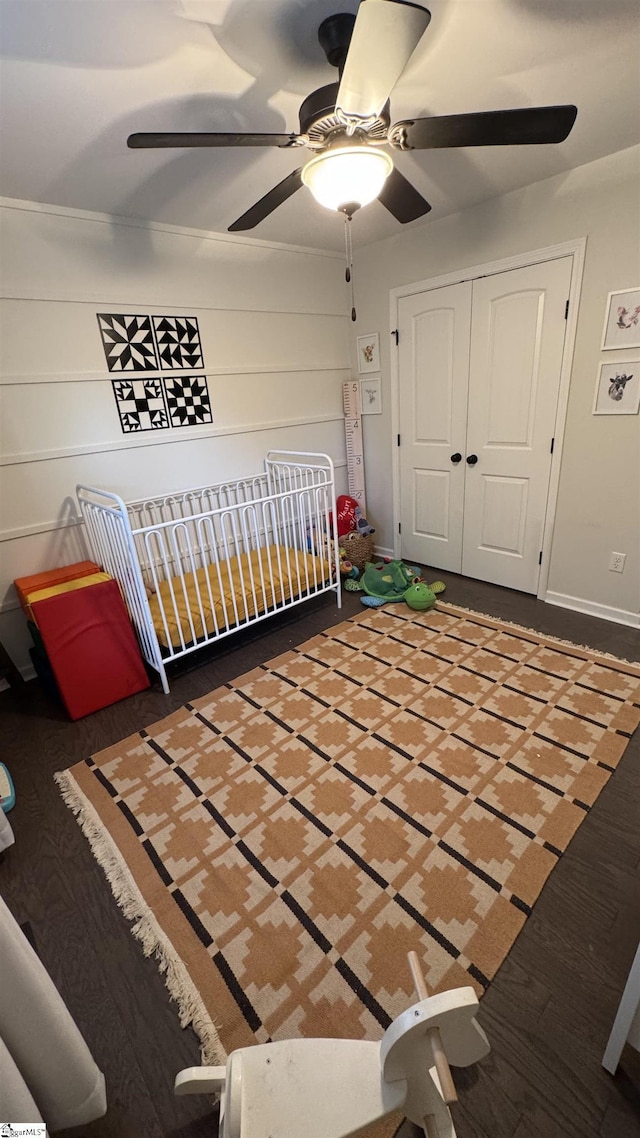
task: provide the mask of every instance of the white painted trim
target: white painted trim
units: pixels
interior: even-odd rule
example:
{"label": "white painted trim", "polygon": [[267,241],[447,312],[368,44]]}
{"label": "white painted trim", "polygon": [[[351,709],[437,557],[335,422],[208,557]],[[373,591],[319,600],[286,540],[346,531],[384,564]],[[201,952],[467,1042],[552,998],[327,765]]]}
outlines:
{"label": "white painted trim", "polygon": [[278,429],[285,429],[308,425],[343,421],[342,414],[328,414],[301,418],[287,419],[257,423],[247,423],[211,429],[201,430],[197,428],[189,430],[178,428],[145,432],[150,438],[144,438],[135,433],[130,440],[126,435],[122,438],[90,445],[55,449],[37,452],[26,452],[0,456],[0,467],[20,465],[44,461],[50,461],[91,454],[138,449],[144,447],[188,442],[201,439],[214,438],[228,435],[249,434]]}
{"label": "white painted trim", "polygon": [[0,606],[0,616],[1,616],[21,608],[21,606],[18,600],[5,600]]}
{"label": "white painted trim", "polygon": [[82,526],[84,522],[82,518],[72,518],[74,519],[60,520],[55,519],[48,521],[44,521],[22,527],[17,527],[13,529],[0,530],[0,543],[17,540],[45,533],[54,532],[78,526]]}
{"label": "white painted trim", "polygon": [[41,213],[89,222],[96,222],[109,225],[117,224],[128,227],[179,235],[204,240],[269,249],[278,252],[310,255],[332,259],[342,260],[344,255],[340,252],[276,242],[247,236],[191,228],[162,222],[82,210],[77,208],[70,208],[47,203],[42,203],[4,197],[0,197],[0,207],[23,212]]}
{"label": "white painted trim", "polygon": [[103,310],[107,307],[135,315],[143,315],[158,309],[157,314],[163,314],[168,307],[172,310],[183,310],[194,317],[199,312],[211,312],[280,315],[296,317],[303,316],[319,317],[331,319],[348,320],[347,312],[333,311],[321,311],[317,309],[301,309],[293,310],[277,308],[261,308],[254,305],[246,307],[198,304],[183,305],[172,301],[169,305],[155,301],[141,304],[139,299],[133,300],[106,298],[104,290],[97,292],[84,291],[81,297],[75,291],[55,290],[42,290],[32,294],[16,293],[6,290],[0,291],[0,300],[27,303],[63,303],[97,305]]}
{"label": "white painted trim", "polygon": [[[18,540],[45,533],[53,532],[84,525],[84,521],[81,517],[62,520],[55,519],[36,523],[32,525],[5,530],[0,530],[0,543]],[[346,468],[347,464],[346,460],[333,461],[334,470]],[[7,610],[19,606],[10,602],[5,602],[5,605],[0,605],[0,614],[7,606]],[[384,550],[384,554],[392,552]]]}
{"label": "white painted trim", "polygon": [[463,269],[449,272],[440,276],[395,287],[390,292],[390,296],[396,303],[391,312],[392,317],[397,312],[397,300],[403,297],[430,290],[472,280],[481,277],[495,274],[575,254],[580,247],[584,251],[587,242],[585,237],[500,259]]}
{"label": "white painted trim", "polygon": [[25,681],[28,682],[36,678],[36,673],[35,669],[31,664],[26,666],[22,666],[18,668],[19,671]]}
{"label": "white painted trim", "polygon": [[[397,287],[390,290],[390,329],[398,328],[400,299],[423,292],[569,256],[573,258],[569,296],[569,307],[562,362],[554,436],[555,440],[552,458],[542,544],[542,564],[540,570],[537,595],[538,599],[545,599],[549,574],[567,408],[576,334],[587,238],[583,237],[526,253],[518,254],[467,269],[451,272],[438,277]],[[390,366],[391,394],[393,513],[394,555],[399,558],[401,544],[398,529],[400,514],[400,448],[394,445],[400,429],[398,352],[392,348]]]}
{"label": "white painted trim", "polygon": [[558,395],[554,433],[554,449],[551,462],[542,544],[542,561],[538,581],[537,599],[544,599],[547,592],[553,543],[563,447],[571,376],[573,364],[587,237],[568,243],[574,246],[572,255],[573,261],[569,294],[569,306]]}
{"label": "white painted trim", "polygon": [[392,558],[394,555],[394,550],[390,548],[374,545],[374,553],[381,558],[388,557]]}
{"label": "white painted trim", "polygon": [[548,590],[542,599],[552,605],[610,621],[619,624],[635,628],[640,628],[640,614],[591,601],[586,599],[572,596]]}
{"label": "white painted trim", "polygon": [[[169,378],[175,373],[170,371],[147,373],[135,372],[87,371],[66,373],[38,373],[0,376],[0,386],[20,386],[24,384],[79,383],[101,382],[137,378],[143,375],[148,375],[152,378]],[[203,375],[208,378],[215,378],[233,375],[261,375],[335,373],[339,374],[350,371],[349,365],[335,366],[297,367],[288,364],[284,366],[252,367],[235,367],[204,369],[194,369],[194,374]]]}

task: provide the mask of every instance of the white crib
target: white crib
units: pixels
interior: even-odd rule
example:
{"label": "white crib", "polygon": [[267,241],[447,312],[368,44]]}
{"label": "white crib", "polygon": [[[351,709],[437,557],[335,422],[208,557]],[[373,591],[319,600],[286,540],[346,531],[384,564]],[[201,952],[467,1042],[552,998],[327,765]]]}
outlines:
{"label": "white crib", "polygon": [[328,455],[269,451],[261,473],[232,482],[180,491],[172,494],[126,503],[117,494],[78,484],[77,495],[95,560],[119,582],[140,642],[143,657],[160,675],[164,692],[170,692],[165,665],[235,631],[328,591],[334,591],[341,607],[339,553],[330,531],[335,512],[335,481],[333,464]]}

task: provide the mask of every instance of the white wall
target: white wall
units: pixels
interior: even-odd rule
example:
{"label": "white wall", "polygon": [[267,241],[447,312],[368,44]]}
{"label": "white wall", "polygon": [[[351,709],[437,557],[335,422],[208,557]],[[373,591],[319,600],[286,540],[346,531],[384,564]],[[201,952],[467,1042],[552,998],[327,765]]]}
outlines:
{"label": "white wall", "polygon": [[[268,448],[328,451],[338,464],[341,489],[345,475],[341,384],[348,376],[348,336],[342,260],[334,254],[124,220],[20,202],[0,201],[2,295],[0,312],[0,638],[22,669],[29,665],[26,626],[12,587],[13,578],[85,557],[82,527],[76,526],[75,483],[92,483],[130,498],[236,477],[259,470]],[[198,319],[213,410],[214,424],[122,434],[95,312],[195,315]]]}
{"label": "white wall", "polygon": [[[640,612],[640,416],[592,416],[592,407],[598,363],[624,358],[625,352],[600,352],[607,292],[640,285],[640,148],[635,147],[435,222],[430,222],[355,252],[357,323],[353,326],[352,358],[355,362],[355,336],[380,331],[384,414],[364,418],[368,510],[380,545],[392,548],[392,449],[389,362],[392,345],[389,318],[390,288],[586,236],[587,244],[548,590],[591,607],[622,610],[621,620]],[[626,569],[621,576],[607,569],[610,551],[627,552]]]}

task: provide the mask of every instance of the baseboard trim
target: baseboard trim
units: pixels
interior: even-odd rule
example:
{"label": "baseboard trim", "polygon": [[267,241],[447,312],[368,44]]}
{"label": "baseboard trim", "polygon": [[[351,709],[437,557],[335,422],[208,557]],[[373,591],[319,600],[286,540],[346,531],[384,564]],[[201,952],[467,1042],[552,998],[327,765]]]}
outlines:
{"label": "baseboard trim", "polygon": [[552,591],[547,591],[544,598],[545,602],[560,607],[564,608],[619,624],[635,628],[640,628],[640,614],[576,597]]}
{"label": "baseboard trim", "polygon": [[381,558],[387,557],[392,558],[394,557],[394,553],[393,549],[378,546],[374,544],[374,554]]}

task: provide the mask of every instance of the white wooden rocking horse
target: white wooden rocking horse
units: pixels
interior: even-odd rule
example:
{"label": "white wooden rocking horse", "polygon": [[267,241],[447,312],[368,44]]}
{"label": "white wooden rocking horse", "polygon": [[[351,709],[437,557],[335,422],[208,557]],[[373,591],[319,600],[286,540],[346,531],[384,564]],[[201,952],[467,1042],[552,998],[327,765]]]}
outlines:
{"label": "white wooden rocking horse", "polygon": [[491,1048],[475,1017],[479,1002],[472,987],[463,987],[429,997],[415,951],[408,954],[418,1001],[401,1014],[388,1027],[379,1043],[344,1039],[295,1039],[242,1048],[231,1053],[225,1066],[187,1068],[177,1075],[174,1088],[177,1095],[221,1092],[220,1138],[355,1138],[390,1113],[401,1110],[409,1120],[423,1127],[426,1138],[457,1138],[448,1105],[457,1099],[449,1065],[466,1067],[482,1059]]}

